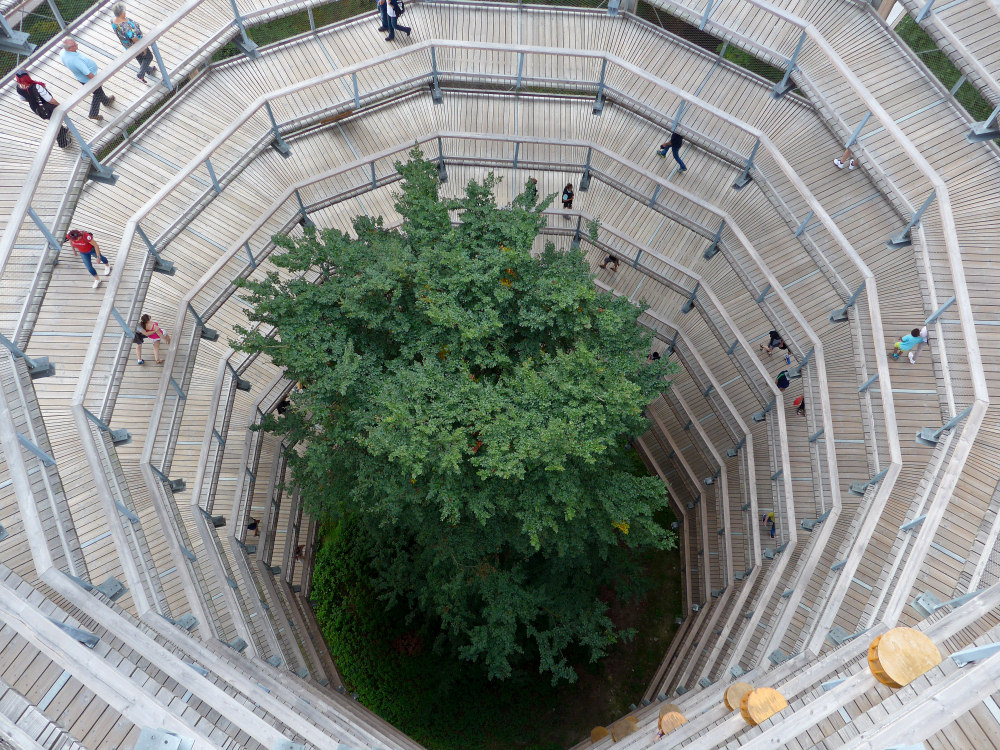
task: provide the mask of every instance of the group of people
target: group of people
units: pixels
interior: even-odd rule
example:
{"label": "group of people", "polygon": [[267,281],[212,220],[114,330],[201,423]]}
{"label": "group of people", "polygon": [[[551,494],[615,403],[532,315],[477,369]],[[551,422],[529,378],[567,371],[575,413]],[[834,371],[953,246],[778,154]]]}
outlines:
{"label": "group of people", "polygon": [[[49,120],[59,104],[44,82],[33,78],[27,69],[21,69],[15,72],[16,91],[28,104],[32,111],[44,120]],[[98,73],[98,65],[93,59],[79,51],[78,42],[68,37],[62,41],[61,61],[81,84],[87,84]],[[127,16],[125,2],[116,2],[112,7],[111,26],[123,47],[127,50],[141,40],[143,35],[139,24]],[[98,122],[104,119],[100,112],[101,105],[110,106],[115,102],[115,95],[108,95],[100,85],[93,93],[88,118]],[[136,55],[136,60],[139,64],[138,80],[146,83],[146,75],[156,75],[158,69],[152,64],[154,55],[149,48]],[[58,147],[65,148],[69,145],[69,130],[62,124],[57,137]]]}

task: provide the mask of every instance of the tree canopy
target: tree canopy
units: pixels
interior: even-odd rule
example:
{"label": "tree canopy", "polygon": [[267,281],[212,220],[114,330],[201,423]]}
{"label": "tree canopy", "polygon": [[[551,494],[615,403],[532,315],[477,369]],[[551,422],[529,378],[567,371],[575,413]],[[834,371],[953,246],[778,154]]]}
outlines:
{"label": "tree canopy", "polygon": [[646,363],[652,336],[635,324],[640,308],[596,289],[581,251],[558,252],[551,243],[532,256],[550,198],[539,202],[532,185],[508,206],[496,205],[494,175],[469,183],[462,198],[441,199],[436,166],[415,149],[408,163],[396,165],[403,178],[396,205],[402,224],[389,229],[382,218],[357,217],[352,236],[334,229],[306,230],[302,238],[277,237],[272,261],[281,271],[247,283],[251,320],[277,329],[271,338],[252,328],[240,329],[242,350],[265,353],[301,386],[284,416],[264,423],[296,445],[289,458],[292,479],[312,515],[330,523],[350,517],[352,533],[364,534],[374,588],[389,603],[405,602],[413,611],[440,621],[441,645],[485,666],[491,678],[502,679],[530,662],[556,679],[575,679],[567,654],[582,647],[593,660],[620,637],[608,615],[608,591],[626,595],[639,589],[639,555],[674,545],[675,537],[654,518],[667,502],[663,483],[636,470],[629,439],[647,429],[643,408],[666,387],[667,360]]}

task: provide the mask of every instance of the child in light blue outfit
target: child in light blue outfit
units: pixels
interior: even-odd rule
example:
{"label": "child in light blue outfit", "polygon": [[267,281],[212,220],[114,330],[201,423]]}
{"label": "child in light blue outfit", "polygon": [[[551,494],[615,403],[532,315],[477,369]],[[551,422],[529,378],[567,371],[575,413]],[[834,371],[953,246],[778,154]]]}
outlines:
{"label": "child in light blue outfit", "polygon": [[898,359],[902,352],[908,352],[908,361],[912,364],[916,362],[916,358],[923,346],[928,340],[928,328],[925,326],[921,328],[915,328],[908,334],[904,336],[894,344],[893,358]]}

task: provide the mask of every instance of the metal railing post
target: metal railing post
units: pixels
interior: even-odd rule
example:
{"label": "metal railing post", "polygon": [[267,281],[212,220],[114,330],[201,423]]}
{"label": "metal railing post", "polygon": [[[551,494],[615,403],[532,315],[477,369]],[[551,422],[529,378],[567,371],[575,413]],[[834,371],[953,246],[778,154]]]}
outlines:
{"label": "metal railing post", "polygon": [[200,336],[203,339],[210,341],[216,341],[219,335],[217,331],[206,327],[204,321],[195,309],[191,303],[188,303],[188,308],[195,319],[197,327],[201,329]]}
{"label": "metal railing post", "polygon": [[953,296],[945,302],[925,321],[925,325],[930,325],[936,322],[943,313],[955,303],[957,297]]}
{"label": "metal railing post", "polygon": [[437,141],[439,155],[438,156],[438,172],[439,182],[444,183],[448,182],[448,175],[446,170],[444,157],[443,154],[442,138],[438,136]]}
{"label": "metal railing post", "polygon": [[236,370],[231,363],[227,360],[226,365],[236,384],[237,389],[242,391],[249,392],[251,389],[251,383],[247,380],[241,378]]}
{"label": "metal railing post", "polygon": [[976,142],[1000,138],[1000,105],[999,104],[984,121],[975,123],[970,131],[966,136],[969,141]]}
{"label": "metal railing post", "polygon": [[10,340],[2,334],[0,334],[0,344],[9,350],[15,358],[23,358],[28,367],[28,373],[31,378],[47,377],[55,373],[54,365],[50,363],[48,357],[44,357],[30,358]]}
{"label": "metal railing post", "polygon": [[352,75],[352,80],[354,99],[354,105],[356,110],[360,108],[360,100],[357,74],[355,71]]}
{"label": "metal railing post", "polygon": [[862,129],[866,125],[873,113],[869,109],[859,124],[845,143],[845,148],[849,149],[854,145],[858,138]]}
{"label": "metal railing post", "polygon": [[216,190],[217,194],[221,194],[222,189],[210,160],[210,158],[206,158],[205,163],[208,172],[212,181],[214,189]]}
{"label": "metal railing post", "polygon": [[588,147],[585,167],[579,185],[580,191],[587,191],[589,188],[591,180],[590,172],[592,155],[592,148]]}
{"label": "metal railing post", "polygon": [[725,226],[725,220],[722,220],[718,229],[713,238],[711,243],[702,256],[707,260],[708,260],[714,257],[719,251],[719,246],[721,239],[722,232]]}
{"label": "metal railing post", "polygon": [[147,248],[148,253],[154,257],[154,271],[170,276],[174,275],[176,268],[172,262],[164,260],[146,234],[140,225],[136,224],[136,231],[145,244]]}
{"label": "metal railing post", "polygon": [[235,0],[230,0],[234,16],[233,24],[238,27],[240,34],[240,38],[232,40],[233,45],[249,59],[255,59],[259,57],[258,46],[248,36],[243,23],[243,17],[240,13]]}
{"label": "metal railing post", "polygon": [[922,21],[932,12],[932,8],[934,4],[935,0],[927,0],[915,18],[916,23],[920,23]]}
{"label": "metal railing post", "polygon": [[68,116],[64,118],[64,122],[79,145],[83,154],[91,161],[91,167],[87,175],[88,179],[98,182],[110,185],[114,185],[118,179],[118,175],[114,173],[111,168],[101,163],[96,157],[87,142],[81,135],[71,120]]}
{"label": "metal railing post", "polygon": [[244,246],[251,266],[253,269],[257,269],[257,264],[254,258],[252,251],[248,241]]}
{"label": "metal railing post", "polygon": [[161,76],[161,83],[167,90],[171,91],[175,90],[173,85],[166,67],[161,56],[157,43],[154,41],[150,48],[157,62]]}
{"label": "metal railing post", "polygon": [[[154,465],[150,464],[151,470],[175,493],[183,491],[187,488],[184,479],[171,479]],[[193,553],[189,559],[194,558]]]}
{"label": "metal railing post", "polygon": [[923,427],[916,435],[916,443],[931,447],[935,446],[943,433],[951,430],[955,427],[971,413],[973,406],[970,405],[962,412],[952,418],[940,428]]}
{"label": "metal railing post", "polygon": [[12,29],[4,17],[0,14],[0,51],[9,52],[13,54],[27,56],[31,55],[36,48],[36,45],[30,42],[28,33],[21,31],[16,31]]}
{"label": "metal railing post", "polygon": [[697,292],[700,287],[700,281],[692,291],[686,303],[682,306],[681,311],[682,314],[686,314],[693,310],[695,306],[697,298]]}
{"label": "metal railing post", "polygon": [[713,10],[714,0],[709,0],[699,25],[699,30],[704,30],[706,25]]}
{"label": "metal railing post", "polygon": [[828,316],[831,323],[847,322],[848,318],[848,310],[853,306],[865,287],[866,283],[864,280],[854,293],[853,293],[843,308],[833,312]]}
{"label": "metal railing post", "polygon": [[53,14],[53,16],[61,30],[65,30],[67,25],[57,5],[54,0],[46,0]]}
{"label": "metal railing post", "polygon": [[922,215],[936,196],[936,190],[932,190],[930,194],[919,209],[913,215],[906,227],[902,230],[896,233],[892,234],[886,244],[889,248],[897,249],[911,245],[911,230],[918,225]]}
{"label": "metal railing post", "polygon": [[272,126],[272,131],[275,137],[274,143],[271,145],[282,157],[287,158],[291,156],[291,150],[287,143],[282,138],[269,101],[265,101],[265,108]]}
{"label": "metal railing post", "polygon": [[607,63],[607,58],[603,58],[602,63],[600,79],[598,85],[598,90],[596,99],[592,110],[594,115],[601,115],[604,106],[603,93],[605,85],[605,79]]}
{"label": "metal railing post", "polygon": [[791,78],[791,74],[796,68],[797,59],[804,44],[807,35],[805,30],[803,30],[798,41],[792,57],[788,60],[782,80],[775,85],[771,94],[773,98],[778,99],[782,97],[795,88],[794,82]]}
{"label": "metal railing post", "polygon": [[309,217],[301,197],[298,188],[294,192],[299,207],[300,221],[304,229],[311,228],[315,229],[315,224]]}
{"label": "metal railing post", "polygon": [[736,179],[732,185],[733,189],[739,190],[746,186],[751,180],[750,172],[753,167],[755,157],[760,145],[760,140],[757,139],[741,175]]}
{"label": "metal railing post", "polygon": [[52,233],[40,218],[33,208],[29,206],[28,213],[38,229],[42,232],[50,249],[55,251],[55,255],[52,264],[57,265],[59,261],[59,254],[61,246]]}
{"label": "metal railing post", "polygon": [[431,47],[432,75],[433,80],[432,95],[432,101],[436,104],[440,104],[443,100],[442,92],[440,87],[439,74],[436,58],[436,51],[434,47]]}
{"label": "metal railing post", "polygon": [[56,462],[53,457],[43,450],[34,443],[17,431],[16,435],[21,445],[29,450],[33,454],[40,459],[45,466],[55,466]]}
{"label": "metal railing post", "polygon": [[131,443],[131,435],[127,429],[113,429],[84,406],[84,412],[87,418],[101,429],[109,434],[114,445],[119,445]]}

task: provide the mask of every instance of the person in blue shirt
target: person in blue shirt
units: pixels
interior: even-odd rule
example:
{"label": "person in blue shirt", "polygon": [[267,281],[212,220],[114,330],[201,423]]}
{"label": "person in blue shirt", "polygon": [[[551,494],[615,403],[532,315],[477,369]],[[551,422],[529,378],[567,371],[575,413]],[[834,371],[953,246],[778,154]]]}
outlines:
{"label": "person in blue shirt", "polygon": [[[71,38],[67,38],[62,41],[63,50],[60,55],[62,62],[73,74],[80,83],[85,84],[94,77],[99,69],[95,61],[79,52],[77,42]],[[100,85],[94,92],[92,97],[89,118],[96,121],[102,121],[103,117],[100,113],[100,106],[104,104],[109,106],[114,102],[115,96],[107,96]]]}
{"label": "person in blue shirt", "polygon": [[914,364],[919,353],[923,346],[928,340],[928,335],[927,326],[920,328],[915,328],[908,334],[895,343],[893,355],[896,359],[902,351],[908,352],[908,359],[911,364]]}

